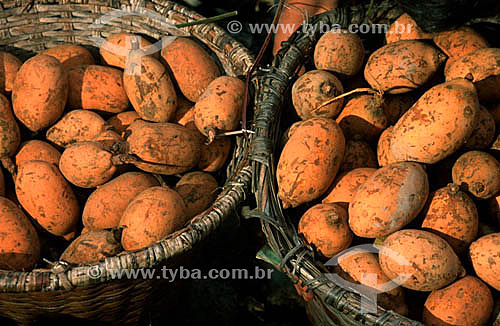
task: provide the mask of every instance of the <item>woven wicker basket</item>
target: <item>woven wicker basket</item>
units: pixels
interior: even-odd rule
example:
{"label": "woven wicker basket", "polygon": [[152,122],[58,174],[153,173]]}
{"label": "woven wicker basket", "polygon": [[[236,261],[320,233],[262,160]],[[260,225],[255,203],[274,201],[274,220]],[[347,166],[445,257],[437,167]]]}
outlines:
{"label": "woven wicker basket", "polygon": [[[17,272],[0,271],[0,315],[9,318],[22,325],[35,324],[40,318],[47,319],[74,317],[88,324],[95,321],[118,325],[135,325],[142,318],[149,302],[154,301],[161,289],[159,280],[111,280],[110,271],[120,269],[157,268],[162,265],[174,266],[197,245],[221,227],[222,223],[231,217],[250,189],[251,171],[247,157],[247,142],[244,137],[237,137],[232,160],[228,166],[224,185],[220,194],[210,209],[194,218],[184,229],[142,250],[107,258],[92,266],[71,267],[59,262],[47,271]],[[89,37],[104,37],[117,32],[133,32],[160,39],[166,35],[190,36],[205,44],[217,57],[226,74],[233,76],[243,76],[251,67],[254,59],[247,49],[214,24],[206,24],[184,27],[179,30],[166,30],[156,21],[140,16],[117,17],[98,30],[88,28],[96,19],[113,10],[126,6],[147,8],[160,14],[171,24],[180,24],[199,20],[203,17],[171,1],[156,0],[147,2],[107,0],[44,0],[40,1],[18,0],[0,2],[0,50],[12,52],[23,59],[43,50],[60,44],[71,43],[93,46],[93,42]]]}
{"label": "woven wicker basket", "polygon": [[406,326],[424,326],[419,322],[411,320],[394,312],[378,307],[376,313],[362,312],[361,306],[362,298],[351,288],[347,289],[337,285],[327,277],[328,270],[316,259],[313,251],[298,235],[292,214],[284,210],[278,195],[276,180],[276,169],[283,132],[290,123],[283,123],[288,117],[281,117],[283,108],[291,105],[287,99],[301,66],[311,61],[315,45],[321,35],[322,26],[333,26],[347,29],[349,24],[390,24],[403,13],[395,6],[394,1],[382,0],[332,10],[310,18],[305,34],[300,27],[287,41],[282,43],[282,47],[268,67],[260,69],[253,77],[252,81],[255,87],[255,123],[250,156],[253,168],[252,192],[256,195],[257,207],[251,215],[262,220],[262,227],[271,248],[280,259],[280,268],[286,272],[294,283],[301,282],[301,286],[308,290],[306,307],[309,317],[315,325],[345,325],[354,326],[358,325],[383,326],[395,325]]}

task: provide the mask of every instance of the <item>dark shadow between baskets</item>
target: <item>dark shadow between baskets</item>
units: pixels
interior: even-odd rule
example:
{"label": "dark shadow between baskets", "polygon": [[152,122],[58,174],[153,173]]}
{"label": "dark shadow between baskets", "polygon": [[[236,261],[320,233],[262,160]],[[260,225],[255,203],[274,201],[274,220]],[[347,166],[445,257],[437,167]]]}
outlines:
{"label": "dark shadow between baskets", "polygon": [[[66,317],[84,321],[117,325],[136,325],[150,304],[162,296],[175,300],[175,292],[162,291],[165,282],[154,279],[118,280],[112,278],[112,271],[179,266],[181,262],[189,260],[189,255],[200,243],[222,227],[225,221],[234,216],[250,189],[251,177],[251,168],[248,158],[248,145],[245,137],[237,136],[231,162],[226,165],[226,178],[220,194],[210,208],[197,216],[183,229],[148,247],[134,252],[125,252],[117,256],[107,258],[91,266],[70,266],[61,262],[56,263],[51,269],[28,272],[18,272],[0,271],[0,315],[11,319],[21,325],[36,324],[38,320],[52,320],[59,317]],[[98,18],[114,9],[119,9],[125,6],[139,7],[143,6],[160,14],[173,24],[192,22],[204,18],[184,7],[170,1],[158,0],[151,1],[81,0],[70,1],[48,0],[38,1],[25,0],[21,1],[4,1],[0,9],[0,19],[3,25],[0,50],[13,53],[24,59],[36,53],[59,44],[73,43],[91,47],[95,44],[88,36],[100,36],[104,38],[112,33],[125,31],[146,35],[157,40],[172,31],[163,29],[146,17],[128,16],[115,18],[111,24],[103,26],[101,30],[90,30],[89,26]],[[195,38],[211,50],[217,57],[226,74],[242,78],[252,65],[254,60],[250,52],[214,23],[181,28],[175,35]]]}

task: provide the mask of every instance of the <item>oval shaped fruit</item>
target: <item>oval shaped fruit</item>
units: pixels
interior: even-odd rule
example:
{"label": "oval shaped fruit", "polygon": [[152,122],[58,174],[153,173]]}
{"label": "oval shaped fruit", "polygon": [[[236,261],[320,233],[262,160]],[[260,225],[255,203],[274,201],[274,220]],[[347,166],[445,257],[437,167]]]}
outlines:
{"label": "oval shaped fruit", "polygon": [[387,235],[401,229],[415,218],[425,205],[429,192],[428,176],[420,164],[409,162],[400,162],[391,164],[378,170],[359,187],[349,206],[349,224],[353,232],[360,237],[374,238]]}
{"label": "oval shaped fruit", "polygon": [[196,166],[200,157],[200,140],[194,131],[182,126],[171,123],[152,123],[141,121],[134,122],[130,127],[132,131],[126,140],[128,145],[128,153],[135,155],[145,162],[162,165],[171,170],[170,174],[186,172]]}
{"label": "oval shaped fruit", "polygon": [[1,256],[0,263],[0,269],[6,270],[23,271],[30,271],[36,264],[40,257],[40,243],[38,235],[34,227],[24,213],[15,203],[4,197],[0,197],[0,214],[2,217],[0,220],[0,229],[2,230],[0,240],[0,252]]}
{"label": "oval shaped fruit", "polygon": [[151,175],[139,172],[127,172],[116,177],[99,187],[91,193],[86,202],[83,210],[82,219],[83,225],[89,229],[107,229],[114,228],[118,226],[122,215],[130,201],[143,191],[151,187],[159,185],[158,180]]}
{"label": "oval shaped fruit", "polygon": [[204,92],[199,98],[194,107],[194,122],[199,131],[204,135],[210,137],[214,135],[218,132],[223,132],[236,130],[239,126],[243,105],[243,101],[245,86],[244,82],[235,77],[227,76],[221,76],[210,83]]}
{"label": "oval shaped fruit", "polygon": [[336,119],[337,122],[348,139],[362,139],[369,142],[373,142],[378,136],[388,125],[388,121],[382,106],[382,99],[377,95],[370,95],[363,94],[354,97],[348,100],[344,108]]}
{"label": "oval shaped fruit", "polygon": [[191,218],[201,213],[211,206],[217,196],[218,185],[216,179],[209,173],[198,171],[187,173],[176,183],[175,189],[184,200],[186,207],[185,215],[189,218]]}
{"label": "oval shaped fruit", "polygon": [[500,291],[500,280],[498,276],[498,270],[497,268],[500,264],[500,257],[498,253],[500,252],[500,233],[493,233],[481,237],[472,243],[469,248],[469,252],[474,270],[478,277],[496,290]]}
{"label": "oval shaped fruit", "polygon": [[325,193],[333,181],[340,167],[345,152],[345,138],[339,126],[334,120],[323,118],[312,118],[305,121],[295,123],[290,130],[288,140],[281,154],[277,168],[278,195],[282,202],[284,208],[295,207],[303,203],[311,201]]}
{"label": "oval shaped fruit", "polygon": [[111,113],[117,113],[125,111],[129,106],[129,101],[123,85],[123,72],[115,68],[104,66],[92,65],[74,67],[68,71],[69,84],[68,107],[75,109],[83,109],[96,110]]}
{"label": "oval shaped fruit", "polygon": [[[112,34],[106,38],[106,42],[99,49],[100,54],[104,62],[108,65],[117,67],[123,69],[127,69],[127,63],[130,64],[134,62],[129,59],[131,51],[137,46],[138,49],[144,51],[149,50],[152,43],[142,36],[125,32]],[[158,57],[158,53],[156,52],[150,56]]]}
{"label": "oval shaped fruit", "polygon": [[130,202],[122,216],[120,222],[120,226],[124,227],[121,240],[122,245],[125,250],[136,250],[144,248],[161,239],[180,228],[187,222],[186,207],[182,198],[177,192],[167,187],[159,187],[150,187],[139,194]]}
{"label": "oval shaped fruit", "polygon": [[107,257],[115,256],[121,252],[122,248],[119,239],[116,238],[113,231],[103,230],[89,230],[72,241],[62,254],[60,260],[65,261],[71,264],[83,265],[98,261]]}
{"label": "oval shaped fruit", "polygon": [[199,98],[205,91],[209,84],[215,79],[220,76],[220,71],[215,61],[211,58],[210,54],[194,41],[188,38],[182,37],[177,37],[176,39],[161,50],[161,55],[168,65],[179,88],[184,96],[191,102],[197,102]]}
{"label": "oval shaped fruit", "polygon": [[473,276],[467,276],[446,287],[432,292],[425,301],[422,319],[426,325],[446,326],[453,325],[486,325],[493,310],[493,297],[491,292],[487,286],[477,278]]}
{"label": "oval shaped fruit", "polygon": [[174,118],[177,105],[177,97],[175,89],[171,79],[164,65],[159,61],[153,57],[143,56],[141,58],[140,73],[134,74],[124,74],[123,78],[124,88],[129,99],[136,112],[143,120],[155,122],[168,122]]}
{"label": "oval shaped fruit", "polygon": [[65,70],[78,66],[83,65],[92,65],[96,63],[91,53],[85,48],[81,46],[73,44],[65,44],[63,45],[59,45],[49,49],[40,52],[40,54],[48,55],[53,57],[57,59],[62,65]]}
{"label": "oval shaped fruit", "polygon": [[470,151],[461,155],[454,164],[452,170],[452,178],[454,183],[456,184],[465,186],[467,191],[479,199],[489,199],[496,195],[500,190],[500,163],[492,155],[485,152],[477,151]]}
{"label": "oval shaped fruit", "polygon": [[13,88],[15,79],[18,71],[22,65],[22,61],[12,54],[7,52],[0,51],[0,91],[4,93],[11,92]]}
{"label": "oval shaped fruit", "polygon": [[21,144],[21,146],[15,157],[16,164],[18,167],[27,161],[36,160],[48,162],[58,166],[61,154],[57,149],[48,143],[40,140],[33,139]]}
{"label": "oval shaped fruit", "polygon": [[482,48],[459,58],[450,65],[445,75],[447,81],[459,78],[467,78],[471,77],[474,84],[477,90],[478,96],[481,102],[489,102],[499,100],[498,87],[500,87],[500,48]]}
{"label": "oval shaped fruit", "polygon": [[62,116],[68,96],[69,85],[68,82],[68,75],[58,60],[51,56],[39,54],[27,60],[21,67],[17,73],[12,93],[12,104],[15,116],[30,130],[35,132],[48,127],[54,123]]}
{"label": "oval shaped fruit", "polygon": [[322,201],[322,203],[335,203],[347,208],[349,204],[353,199],[355,194],[361,185],[378,170],[375,168],[357,168],[346,172],[345,172],[337,177],[333,184],[332,188]]}
{"label": "oval shaped fruit", "polygon": [[115,172],[116,168],[112,161],[112,154],[104,149],[103,145],[98,142],[90,141],[86,141],[73,144],[66,148],[62,154],[59,163],[59,169],[66,179],[71,183],[79,187],[86,188],[92,188],[102,184],[110,180]]}
{"label": "oval shaped fruit", "polygon": [[15,184],[15,189],[18,200],[22,206],[45,230],[57,236],[62,236],[71,237],[76,230],[80,215],[80,210],[78,201],[71,187],[64,178],[57,167],[52,163],[41,161],[25,161],[19,168]]}
{"label": "oval shaped fruit", "polygon": [[479,108],[479,104],[476,92],[472,83],[464,79],[458,79],[434,86],[422,95],[418,101],[398,120],[393,129],[391,140],[391,148],[392,154],[397,161],[415,161],[432,165],[450,155],[462,146],[470,136],[477,125]]}
{"label": "oval shaped fruit", "polygon": [[322,35],[316,44],[314,52],[314,63],[316,68],[334,72],[344,77],[351,77],[355,75],[361,70],[364,60],[365,49],[364,48],[363,43],[357,34],[348,32],[347,30],[333,30]]}
{"label": "oval shaped fruit", "polygon": [[353,235],[347,223],[347,211],[339,205],[333,204],[317,204],[306,211],[299,221],[298,232],[305,238],[306,242],[312,245],[326,258],[330,258],[349,247],[353,239]]}
{"label": "oval shaped fruit", "polygon": [[101,133],[107,126],[105,121],[101,116],[94,112],[86,110],[72,110],[64,115],[59,121],[47,130],[46,135],[46,139],[64,148],[76,142],[85,141],[89,141]]}
{"label": "oval shaped fruit", "polygon": [[421,213],[424,218],[421,226],[440,236],[450,244],[457,254],[463,253],[471,242],[474,240],[477,235],[479,222],[478,213],[475,203],[467,194],[459,190],[459,186],[455,184],[451,184],[446,187],[438,189],[429,196],[429,202]]}
{"label": "oval shaped fruit", "polygon": [[377,304],[387,309],[392,310],[405,316],[408,312],[408,308],[405,302],[405,296],[404,289],[388,278],[383,272],[378,261],[377,256],[373,253],[364,251],[363,249],[354,248],[339,256],[338,259],[338,264],[341,270],[341,274],[347,274],[347,278],[342,275],[344,279],[351,279],[355,282],[372,288],[377,291]]}
{"label": "oval shaped fruit", "polygon": [[418,291],[431,291],[439,289],[451,283],[459,276],[463,276],[465,271],[462,266],[459,259],[451,247],[445,240],[434,234],[423,230],[405,229],[396,232],[388,236],[385,240],[379,252],[379,259],[380,265],[383,271],[389,278],[394,279],[399,276],[407,280],[401,286]]}
{"label": "oval shaped fruit", "polygon": [[339,113],[344,103],[344,97],[326,105],[320,106],[325,102],[334,98],[344,92],[343,86],[338,78],[330,72],[323,70],[312,70],[305,73],[296,80],[292,87],[292,100],[295,110],[300,118],[304,120],[315,117],[335,118]]}
{"label": "oval shaped fruit", "polygon": [[392,94],[404,93],[418,88],[430,81],[446,58],[440,51],[424,42],[416,40],[401,40],[381,47],[371,54],[365,67],[364,74],[366,80],[372,88]]}
{"label": "oval shaped fruit", "polygon": [[368,143],[364,141],[348,140],[346,142],[344,157],[342,163],[340,167],[339,172],[344,172],[352,170],[358,168],[378,168],[376,155]]}

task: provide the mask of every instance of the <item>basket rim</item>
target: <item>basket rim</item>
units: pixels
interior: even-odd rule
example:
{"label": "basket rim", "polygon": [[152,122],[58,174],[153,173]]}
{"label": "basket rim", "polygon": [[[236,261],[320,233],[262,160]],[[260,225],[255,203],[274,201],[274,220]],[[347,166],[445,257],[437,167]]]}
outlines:
{"label": "basket rim", "polygon": [[[241,203],[246,197],[250,187],[252,170],[248,158],[248,151],[247,144],[242,145],[238,144],[234,146],[244,147],[242,153],[233,152],[233,155],[243,155],[231,173],[226,173],[226,179],[221,192],[209,208],[191,219],[183,228],[144,248],[132,251],[124,251],[115,256],[106,258],[83,266],[72,265],[62,261],[55,262],[51,269],[37,269],[27,272],[0,270],[0,293],[21,293],[63,291],[72,291],[79,287],[92,286],[113,281],[120,281],[120,278],[112,277],[114,271],[149,268],[153,268],[157,265],[165,263],[170,259],[187,252],[218,228],[226,215],[233,212],[235,207]],[[244,74],[249,71],[254,62],[254,57],[240,42],[232,38],[224,29],[213,23],[179,28],[206,44],[212,49],[216,48],[224,55],[237,51],[244,60],[240,68]],[[155,11],[167,19],[165,12],[174,13],[189,22],[199,20],[205,17],[184,6],[169,0],[130,0],[131,5],[143,5],[147,8],[153,7]],[[231,43],[220,49],[208,40],[200,39],[196,34],[203,33],[203,29],[208,27],[213,30],[219,35],[227,37]],[[71,4],[89,3],[85,0],[56,0],[52,2],[42,0],[40,5],[54,7]],[[19,7],[11,7],[0,9],[0,11],[22,9],[31,0],[13,1]],[[123,4],[116,0],[103,1],[112,9],[119,9]],[[99,277],[92,277],[92,273],[99,273]],[[152,281],[147,278],[143,281]]]}

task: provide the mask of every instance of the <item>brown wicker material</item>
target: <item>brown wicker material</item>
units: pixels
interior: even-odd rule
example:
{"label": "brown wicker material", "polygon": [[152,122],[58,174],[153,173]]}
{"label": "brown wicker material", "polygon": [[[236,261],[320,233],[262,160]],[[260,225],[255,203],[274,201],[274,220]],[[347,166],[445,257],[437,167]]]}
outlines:
{"label": "brown wicker material", "polygon": [[[261,219],[262,227],[271,248],[280,259],[282,268],[292,280],[300,280],[304,286],[314,293],[313,299],[307,303],[308,314],[315,325],[359,325],[382,326],[396,325],[405,326],[422,326],[423,324],[379,307],[377,313],[361,313],[361,297],[351,289],[347,290],[337,285],[326,276],[327,270],[314,256],[314,252],[299,236],[291,217],[284,211],[278,195],[276,180],[276,168],[283,132],[281,112],[283,107],[290,104],[286,99],[300,67],[311,60],[314,48],[321,35],[321,28],[307,28],[308,33],[303,33],[300,28],[287,41],[282,43],[282,47],[269,67],[263,68],[253,76],[252,82],[255,86],[255,102],[254,133],[251,145],[251,156],[253,169],[252,192],[256,195],[257,207],[250,215]],[[373,4],[367,3],[347,8],[340,8],[312,17],[308,24],[312,26],[340,26],[345,29],[350,24],[390,24],[402,13],[391,0],[382,0]]]}
{"label": "brown wicker material", "polygon": [[[0,315],[10,318],[20,324],[27,325],[34,323],[41,317],[53,318],[64,315],[84,319],[111,323],[116,325],[135,324],[141,317],[148,302],[152,300],[154,290],[158,290],[159,280],[111,280],[110,270],[148,268],[166,265],[170,267],[221,226],[224,221],[232,215],[245,198],[251,184],[251,169],[247,156],[247,142],[241,135],[237,140],[232,160],[227,169],[226,182],[220,194],[210,209],[194,218],[189,225],[169,237],[142,250],[131,252],[108,258],[92,266],[74,267],[59,263],[49,270],[37,270],[30,272],[14,272],[0,271]],[[160,39],[166,35],[189,36],[196,38],[213,51],[227,74],[242,77],[251,67],[254,59],[247,49],[228,35],[225,31],[214,24],[208,24],[183,27],[180,31],[165,30],[158,22],[138,16],[128,16],[114,19],[111,23],[98,30],[92,30],[88,27],[99,17],[114,9],[118,9],[124,6],[144,6],[161,14],[173,25],[199,20],[203,17],[178,4],[169,1],[155,0],[144,3],[136,0],[125,1],[109,0],[44,0],[40,1],[20,0],[1,1],[0,14],[0,50],[13,53],[24,59],[40,51],[60,44],[71,43],[94,46],[89,36],[105,37],[114,32],[133,32]],[[101,277],[94,279],[89,276],[89,270],[101,272]]]}

